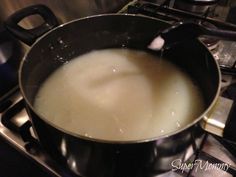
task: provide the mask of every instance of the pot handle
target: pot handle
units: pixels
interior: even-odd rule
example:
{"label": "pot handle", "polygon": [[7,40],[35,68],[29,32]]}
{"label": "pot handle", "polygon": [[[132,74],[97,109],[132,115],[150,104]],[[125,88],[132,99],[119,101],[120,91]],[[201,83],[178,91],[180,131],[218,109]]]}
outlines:
{"label": "pot handle", "polygon": [[236,128],[236,102],[230,99],[222,97],[219,97],[219,98],[209,115],[205,115],[202,121],[201,120],[201,125],[203,129],[213,134],[224,138],[224,139],[234,143],[236,143],[236,132],[235,134]]}
{"label": "pot handle", "polygon": [[[16,37],[28,45],[32,45],[35,42],[38,37],[59,25],[58,21],[55,15],[54,14],[47,6],[39,4],[40,5],[35,5],[27,7],[24,8],[18,11],[17,11],[8,18],[4,23],[5,27]],[[30,16],[32,15],[39,15],[43,18],[44,22],[40,25],[32,29],[26,29],[17,24],[25,18]]]}

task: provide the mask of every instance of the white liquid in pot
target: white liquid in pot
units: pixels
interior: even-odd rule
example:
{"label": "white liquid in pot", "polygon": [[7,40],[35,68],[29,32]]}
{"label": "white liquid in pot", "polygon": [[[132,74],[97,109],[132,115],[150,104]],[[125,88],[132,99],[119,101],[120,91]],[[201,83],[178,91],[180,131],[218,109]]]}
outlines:
{"label": "white liquid in pot", "polygon": [[71,132],[99,139],[110,140],[120,140],[124,141],[133,140],[138,140],[160,136],[177,130],[187,125],[199,116],[204,108],[203,99],[198,89],[187,75],[174,65],[164,59],[160,59],[148,53],[140,51],[125,49],[107,49],[105,50],[93,51],[78,57],[58,69],[47,79],[38,92],[34,105],[37,111],[55,125]]}

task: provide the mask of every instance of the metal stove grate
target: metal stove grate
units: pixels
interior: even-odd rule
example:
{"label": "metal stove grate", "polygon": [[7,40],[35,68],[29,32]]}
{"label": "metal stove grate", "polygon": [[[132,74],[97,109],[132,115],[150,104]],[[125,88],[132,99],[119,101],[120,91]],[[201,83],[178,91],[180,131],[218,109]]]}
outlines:
{"label": "metal stove grate", "polygon": [[[207,10],[202,14],[198,14],[174,8],[170,0],[165,0],[162,4],[152,3],[145,1],[136,1],[128,5],[127,8],[123,8],[120,13],[140,14],[157,18],[165,21],[172,24],[179,22],[188,21],[204,24],[210,24],[215,27],[220,29],[236,31],[236,24],[235,24],[220,20],[214,17],[217,15],[212,15],[212,11]],[[223,74],[232,75],[236,76],[236,53],[233,51],[236,51],[236,42],[220,41],[220,43],[217,47],[217,50],[212,51],[220,66],[221,70]]]}

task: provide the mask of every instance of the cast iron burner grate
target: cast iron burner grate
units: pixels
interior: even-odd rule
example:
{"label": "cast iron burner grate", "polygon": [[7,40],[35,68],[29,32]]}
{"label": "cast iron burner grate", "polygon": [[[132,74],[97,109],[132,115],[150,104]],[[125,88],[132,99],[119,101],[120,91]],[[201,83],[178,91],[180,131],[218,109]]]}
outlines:
{"label": "cast iron burner grate", "polygon": [[[220,29],[236,31],[236,24],[230,23],[217,19],[212,15],[212,11],[206,9],[205,13],[201,14],[198,14],[174,8],[170,0],[166,0],[160,4],[143,1],[139,1],[132,3],[127,6],[127,8],[124,8],[119,12],[122,13],[141,14],[144,15],[157,18],[165,21],[171,24],[177,23],[178,22],[182,22],[189,21],[202,24],[202,25],[206,24],[210,24],[215,27]],[[221,51],[217,53],[214,50],[213,53],[215,53],[216,58],[219,58],[218,62],[220,66],[221,70],[223,74],[232,75],[236,75],[236,53],[228,53],[236,50],[236,48],[233,48],[236,44],[231,42],[228,45],[227,41],[222,41],[220,46],[216,49]],[[231,50],[229,51],[228,47],[231,47]]]}

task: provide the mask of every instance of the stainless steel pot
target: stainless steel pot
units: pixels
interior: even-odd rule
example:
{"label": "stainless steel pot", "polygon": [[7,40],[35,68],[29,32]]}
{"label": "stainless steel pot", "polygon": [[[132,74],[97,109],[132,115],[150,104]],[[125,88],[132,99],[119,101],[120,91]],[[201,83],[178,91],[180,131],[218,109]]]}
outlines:
{"label": "stainless steel pot", "polygon": [[[199,86],[204,97],[205,103],[205,111],[191,123],[175,132],[164,136],[137,141],[109,141],[90,138],[64,130],[63,127],[58,127],[48,121],[46,117],[42,117],[33,107],[33,103],[37,92],[44,80],[54,71],[64,63],[79,55],[95,49],[114,48],[122,48],[120,47],[133,48],[148,51],[146,47],[156,35],[160,31],[171,25],[159,20],[147,17],[136,15],[126,15],[110,14],[87,17],[67,23],[53,29],[57,24],[56,19],[51,11],[45,6],[40,5],[27,8],[13,14],[6,22],[6,28],[19,38],[28,44],[32,44],[31,48],[26,54],[21,64],[19,72],[19,81],[21,91],[27,106],[27,110],[40,143],[56,161],[71,170],[75,174],[90,177],[98,176],[101,177],[140,177],[147,176],[160,170],[166,170],[171,168],[171,161],[178,157],[183,156],[185,151],[193,142],[193,138],[196,139],[201,136],[203,132],[200,126],[202,121],[206,120],[212,113],[219,99],[220,83],[221,78],[219,68],[212,55],[204,45],[196,39],[192,41],[185,41],[176,45],[164,52],[164,57],[177,65],[189,74],[196,82]],[[29,30],[21,28],[18,24],[19,21],[30,14],[37,14],[42,16],[46,22],[43,25]],[[159,164],[163,157],[167,157],[165,168]],[[48,32],[38,39],[36,38],[49,30]],[[56,56],[62,56],[63,60]]]}

